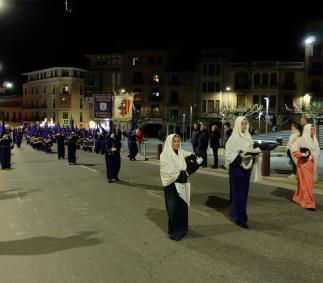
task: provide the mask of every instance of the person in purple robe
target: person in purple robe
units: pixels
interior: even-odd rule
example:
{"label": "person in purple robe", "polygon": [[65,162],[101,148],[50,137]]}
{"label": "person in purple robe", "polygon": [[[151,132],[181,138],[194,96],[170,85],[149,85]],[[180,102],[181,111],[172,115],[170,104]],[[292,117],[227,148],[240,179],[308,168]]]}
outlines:
{"label": "person in purple robe", "polygon": [[106,143],[105,158],[106,162],[107,178],[110,184],[113,180],[118,181],[119,181],[118,175],[120,170],[121,164],[121,158],[120,154],[121,144],[121,137],[115,130],[113,126],[111,126],[110,129],[109,133],[107,133],[106,138]]}
{"label": "person in purple robe", "polygon": [[249,229],[248,223],[247,206],[248,193],[249,189],[251,172],[255,156],[250,154],[250,152],[254,152],[253,145],[254,143],[249,133],[249,124],[246,117],[241,116],[236,118],[233,132],[226,144],[225,154],[226,162],[226,168],[229,168],[230,194],[229,214],[237,225],[243,228]]}

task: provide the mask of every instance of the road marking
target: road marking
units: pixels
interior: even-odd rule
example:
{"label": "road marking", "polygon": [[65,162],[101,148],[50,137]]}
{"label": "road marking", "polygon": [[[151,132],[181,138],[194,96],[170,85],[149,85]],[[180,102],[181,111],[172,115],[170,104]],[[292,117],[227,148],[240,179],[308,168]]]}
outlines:
{"label": "road marking", "polygon": [[81,167],[82,167],[93,172],[97,172],[99,171],[86,167],[88,166],[81,165]]}

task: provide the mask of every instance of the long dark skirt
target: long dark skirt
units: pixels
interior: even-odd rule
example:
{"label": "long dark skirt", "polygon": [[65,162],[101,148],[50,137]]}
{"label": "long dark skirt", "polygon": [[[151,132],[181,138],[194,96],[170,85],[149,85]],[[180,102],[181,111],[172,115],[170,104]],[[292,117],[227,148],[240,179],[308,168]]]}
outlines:
{"label": "long dark skirt", "polygon": [[0,156],[1,168],[3,169],[10,168],[11,166],[11,154],[10,147],[8,146],[1,146],[0,151]]}
{"label": "long dark skirt", "polygon": [[95,153],[98,154],[100,153],[100,141],[99,140],[95,140],[95,144],[94,149]]}
{"label": "long dark skirt", "polygon": [[136,155],[138,154],[138,150],[137,143],[135,142],[130,142],[128,143],[129,153],[129,159],[131,160],[135,160]]}
{"label": "long dark skirt", "polygon": [[75,165],[76,161],[76,143],[74,142],[69,142],[68,145],[68,162],[70,163],[74,163]]}
{"label": "long dark skirt", "polygon": [[164,192],[165,198],[166,208],[168,215],[168,232],[170,239],[175,240],[179,240],[187,234],[188,230],[188,207],[186,203],[179,195],[177,191],[174,182],[164,188]]}
{"label": "long dark skirt", "polygon": [[106,165],[107,175],[107,179],[110,180],[118,178],[118,175],[120,170],[121,162],[120,153],[114,153],[113,155],[109,155],[107,152],[105,155]]}
{"label": "long dark skirt", "polygon": [[58,159],[63,158],[64,160],[65,156],[65,147],[64,142],[57,142],[57,153]]}
{"label": "long dark skirt", "polygon": [[241,158],[237,157],[235,161],[231,163],[229,169],[230,191],[230,202],[229,211],[230,215],[237,223],[242,225],[247,224],[248,219],[247,210],[247,203],[248,195],[250,180],[250,176],[251,170],[245,170],[240,166],[241,162]]}

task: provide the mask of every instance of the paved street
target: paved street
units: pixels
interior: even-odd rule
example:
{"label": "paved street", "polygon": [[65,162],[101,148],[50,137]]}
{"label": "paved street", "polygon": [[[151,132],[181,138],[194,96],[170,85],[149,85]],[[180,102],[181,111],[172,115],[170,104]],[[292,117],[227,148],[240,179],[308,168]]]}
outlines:
{"label": "paved street", "polygon": [[106,179],[104,157],[91,153],[77,151],[78,165],[68,165],[66,160],[57,160],[56,155],[33,150],[24,144],[21,149],[12,151],[12,170],[0,170],[0,222],[1,226],[0,249],[1,282],[164,282],[323,282],[323,191],[317,190],[315,196],[318,210],[314,212],[305,210],[290,201],[294,186],[281,184],[275,185],[253,184],[250,189],[248,208],[250,230],[241,229],[231,222],[227,213],[229,195],[228,180],[226,174],[215,174],[210,170],[202,170],[191,177],[192,187],[192,204],[189,210],[189,234],[182,241],[174,242],[167,238],[167,219],[159,173],[159,166],[156,160],[131,162],[123,157],[119,183],[108,184]]}

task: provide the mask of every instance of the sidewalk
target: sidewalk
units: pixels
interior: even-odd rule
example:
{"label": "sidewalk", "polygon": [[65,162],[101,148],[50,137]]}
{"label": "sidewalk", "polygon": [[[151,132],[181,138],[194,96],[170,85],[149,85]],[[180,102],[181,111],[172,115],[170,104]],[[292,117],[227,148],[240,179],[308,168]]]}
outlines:
{"label": "sidewalk", "polygon": [[[293,180],[286,177],[291,173],[291,167],[289,164],[289,158],[285,154],[284,147],[278,147],[272,153],[270,165],[270,176],[264,177],[261,183],[274,186],[281,187],[289,189],[295,189],[297,180]],[[211,167],[213,164],[213,154],[211,149],[209,147],[208,152],[208,167],[199,169],[199,172],[207,174],[211,174],[215,176],[224,177],[228,176],[228,171],[222,168],[224,164],[224,148],[220,148],[218,153],[219,155],[219,169],[212,169]],[[159,165],[159,161],[157,159],[157,145],[164,143],[156,139],[151,139],[141,146],[141,157],[136,158],[144,161],[144,149],[146,146],[146,159],[153,164]],[[314,188],[316,193],[318,189],[322,194],[323,188],[323,151],[322,149],[319,162],[319,184],[315,184]],[[190,142],[183,142],[181,148],[187,151],[192,151],[192,147]],[[127,157],[128,151],[126,140],[123,143],[123,149],[122,153],[123,157]]]}

